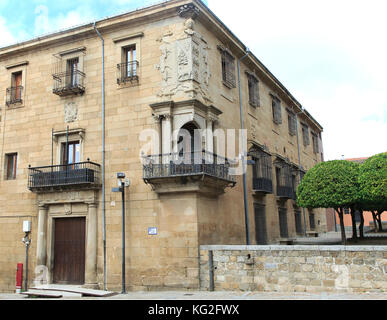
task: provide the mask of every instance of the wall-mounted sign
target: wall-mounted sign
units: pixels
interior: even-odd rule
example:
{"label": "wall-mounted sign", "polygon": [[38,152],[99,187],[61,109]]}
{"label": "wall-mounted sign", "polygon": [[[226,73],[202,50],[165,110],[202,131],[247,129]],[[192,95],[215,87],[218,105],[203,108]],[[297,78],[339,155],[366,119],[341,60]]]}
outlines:
{"label": "wall-mounted sign", "polygon": [[158,233],[158,229],[155,227],[149,227],[148,230],[148,235],[157,235]]}

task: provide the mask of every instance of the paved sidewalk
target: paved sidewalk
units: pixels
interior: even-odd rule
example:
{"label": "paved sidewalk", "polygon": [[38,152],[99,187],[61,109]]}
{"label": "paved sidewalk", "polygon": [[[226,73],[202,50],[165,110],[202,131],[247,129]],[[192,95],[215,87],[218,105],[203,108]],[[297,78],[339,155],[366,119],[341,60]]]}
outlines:
{"label": "paved sidewalk", "polygon": [[268,293],[249,292],[245,293],[241,292],[200,292],[196,291],[192,292],[184,292],[171,291],[167,292],[132,292],[124,295],[120,294],[111,297],[103,298],[93,298],[89,297],[75,298],[66,297],[58,299],[31,299],[19,294],[0,294],[0,300],[167,300],[235,300],[387,300],[387,293],[375,293],[353,294],[346,293],[338,294],[334,294],[322,293],[318,294],[306,293],[287,293],[289,294],[266,292]]}

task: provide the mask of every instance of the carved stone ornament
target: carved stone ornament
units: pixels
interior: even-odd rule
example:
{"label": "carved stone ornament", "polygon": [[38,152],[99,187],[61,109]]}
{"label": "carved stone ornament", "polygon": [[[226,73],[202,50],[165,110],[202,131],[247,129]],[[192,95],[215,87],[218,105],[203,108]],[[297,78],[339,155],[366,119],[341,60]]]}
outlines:
{"label": "carved stone ornament", "polygon": [[196,6],[192,4],[187,4],[189,5],[184,5],[179,8],[178,11],[179,16],[185,18],[189,18],[196,19],[200,12],[200,11]]}
{"label": "carved stone ornament", "polygon": [[189,99],[203,99],[206,104],[212,101],[209,95],[209,82],[211,75],[209,65],[209,58],[208,51],[210,50],[207,43],[198,32],[194,31],[195,22],[189,17],[184,24],[185,28],[181,35],[176,35],[175,39],[162,37],[160,51],[161,49],[160,65],[156,67],[161,72],[162,78],[162,88],[158,95],[170,99],[175,95],[180,94]]}
{"label": "carved stone ornament", "polygon": [[65,118],[65,122],[68,123],[73,122],[78,120],[78,107],[74,102],[70,102],[66,104],[65,105],[64,110]]}
{"label": "carved stone ornament", "polygon": [[64,211],[65,215],[71,215],[72,213],[72,205],[70,204],[65,204],[64,207]]}

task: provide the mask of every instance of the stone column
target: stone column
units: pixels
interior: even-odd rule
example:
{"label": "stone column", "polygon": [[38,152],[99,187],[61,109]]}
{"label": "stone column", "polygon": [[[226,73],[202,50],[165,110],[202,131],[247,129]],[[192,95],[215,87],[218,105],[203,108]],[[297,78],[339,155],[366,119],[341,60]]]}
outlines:
{"label": "stone column", "polygon": [[87,233],[86,253],[85,272],[85,287],[92,288],[98,288],[97,279],[97,205],[94,203],[88,203]]}
{"label": "stone column", "polygon": [[[214,152],[214,142],[213,129],[213,125],[214,121],[212,119],[208,119],[207,121],[206,136],[206,149],[209,153],[213,154]],[[215,160],[212,155],[208,155],[206,160],[210,163],[213,163],[214,159]]]}
{"label": "stone column", "polygon": [[168,154],[172,152],[172,119],[171,115],[165,115],[165,116],[162,122],[162,154]]}
{"label": "stone column", "polygon": [[48,208],[44,205],[39,205],[38,222],[37,246],[37,255],[36,266],[44,266],[46,265],[47,253],[47,214]]}

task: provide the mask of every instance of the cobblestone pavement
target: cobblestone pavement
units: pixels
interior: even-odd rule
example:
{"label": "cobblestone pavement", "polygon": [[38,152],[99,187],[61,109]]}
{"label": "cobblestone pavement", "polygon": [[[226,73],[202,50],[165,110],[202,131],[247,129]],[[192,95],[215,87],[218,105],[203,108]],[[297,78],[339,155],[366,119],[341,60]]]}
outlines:
{"label": "cobblestone pavement", "polygon": [[[268,293],[249,292],[245,293],[241,292],[182,292],[173,291],[169,292],[132,292],[124,295],[120,294],[111,297],[103,298],[93,298],[89,297],[77,298],[71,298],[67,297],[58,299],[33,299],[36,300],[167,300],[165,301],[172,300],[387,300],[387,293],[372,293],[356,294],[342,293],[338,294],[320,293],[287,293],[289,294],[266,292]],[[0,294],[0,300],[31,300],[31,299],[19,294]]]}

